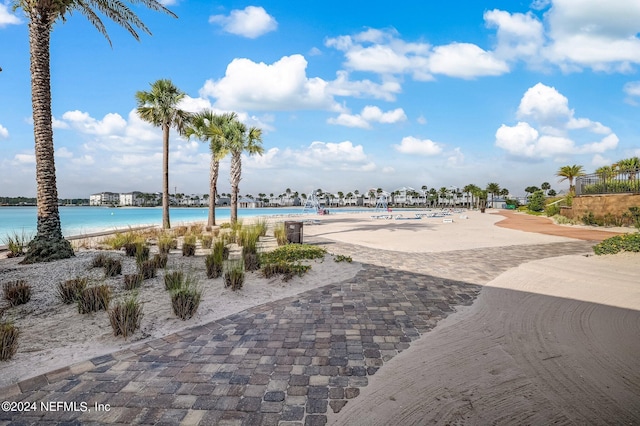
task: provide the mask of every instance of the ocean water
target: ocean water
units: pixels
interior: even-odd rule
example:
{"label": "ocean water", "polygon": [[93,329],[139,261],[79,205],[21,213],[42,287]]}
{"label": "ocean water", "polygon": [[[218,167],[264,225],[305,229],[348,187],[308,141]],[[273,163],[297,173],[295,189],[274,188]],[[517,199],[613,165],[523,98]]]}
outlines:
{"label": "ocean water", "polygon": [[[119,229],[125,230],[131,227],[146,225],[162,225],[162,207],[120,207],[116,208],[104,207],[67,207],[61,206],[59,209],[61,220],[63,236],[71,236]],[[35,236],[37,225],[37,207],[0,207],[0,245],[2,245],[6,236],[16,233],[20,236],[23,232],[28,236]],[[197,221],[206,223],[208,216],[208,207],[202,208],[170,208],[170,219],[172,227],[178,226],[185,223]],[[278,216],[301,215],[303,211],[302,207],[294,208],[270,208],[238,209],[238,217],[243,218],[265,216]],[[216,220],[230,219],[230,207],[218,207],[216,211]]]}

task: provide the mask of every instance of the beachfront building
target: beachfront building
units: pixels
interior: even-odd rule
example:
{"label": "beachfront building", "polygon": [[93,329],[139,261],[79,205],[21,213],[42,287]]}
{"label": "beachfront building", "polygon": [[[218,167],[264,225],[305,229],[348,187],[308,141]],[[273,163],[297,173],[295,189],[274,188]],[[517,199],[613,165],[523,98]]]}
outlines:
{"label": "beachfront building", "polygon": [[119,206],[142,206],[144,203],[144,199],[141,192],[137,191],[126,193],[119,193]]}
{"label": "beachfront building", "polygon": [[100,192],[102,193],[90,194],[90,206],[99,206],[120,205],[120,194],[111,192]]}

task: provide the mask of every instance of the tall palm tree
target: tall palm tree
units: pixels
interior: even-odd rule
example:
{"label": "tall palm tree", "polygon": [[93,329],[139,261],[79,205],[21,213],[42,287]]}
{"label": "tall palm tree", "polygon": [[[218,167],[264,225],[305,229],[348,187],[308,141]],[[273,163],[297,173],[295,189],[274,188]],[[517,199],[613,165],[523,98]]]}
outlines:
{"label": "tall palm tree", "polygon": [[141,119],[148,122],[157,127],[161,127],[163,132],[163,197],[162,201],[163,209],[163,229],[170,229],[169,206],[169,135],[171,127],[176,128],[179,134],[184,134],[186,128],[189,123],[190,117],[189,113],[178,108],[179,102],[184,98],[185,94],[181,91],[168,79],[161,79],[151,84],[151,89],[149,92],[141,91],[136,92],[137,108],[137,112]]}
{"label": "tall palm tree", "polygon": [[262,130],[253,126],[249,128],[238,120],[234,120],[232,128],[232,136],[227,141],[227,148],[231,155],[230,175],[231,187],[231,205],[230,220],[233,225],[237,222],[238,194],[241,177],[241,154],[246,151],[250,155],[256,154],[261,155],[264,151],[262,145]]}
{"label": "tall palm tree", "polygon": [[194,136],[204,142],[208,142],[211,154],[209,176],[209,198],[214,201],[209,203],[208,222],[208,226],[215,226],[215,201],[217,197],[217,183],[219,172],[219,162],[228,154],[227,145],[227,138],[231,137],[233,128],[232,124],[237,118],[236,113],[216,114],[210,110],[206,110],[194,115],[189,126],[186,128],[185,133],[188,137]]}
{"label": "tall palm tree", "polygon": [[556,173],[556,176],[561,177],[560,182],[567,180],[569,181],[570,189],[570,194],[574,195],[575,193],[574,178],[585,175],[583,168],[583,166],[579,165],[574,165],[570,166],[569,165],[561,167]]}
{"label": "tall palm tree", "polygon": [[491,208],[494,208],[494,196],[499,194],[500,192],[500,187],[498,183],[493,182],[488,184],[486,189],[489,194],[491,194]]}
{"label": "tall palm tree", "polygon": [[[36,165],[37,203],[37,234],[30,243],[23,263],[30,263],[68,258],[74,255],[71,245],[62,235],[58,204],[54,151],[51,103],[50,58],[50,49],[51,33],[55,22],[65,21],[74,11],[84,15],[97,30],[111,43],[104,25],[96,10],[123,27],[139,41],[138,29],[150,34],[148,29],[123,1],[92,0],[88,1],[61,0],[55,1],[15,0],[11,3],[15,9],[22,9],[28,19],[32,102]],[[139,3],[153,10],[161,11],[177,17],[156,0],[139,0],[134,3]]]}
{"label": "tall palm tree", "polygon": [[[448,193],[448,189],[445,187],[441,187],[438,192],[439,198],[439,203],[442,206],[440,207],[444,207],[444,201],[447,198]],[[443,200],[443,201],[440,201],[441,200]]]}

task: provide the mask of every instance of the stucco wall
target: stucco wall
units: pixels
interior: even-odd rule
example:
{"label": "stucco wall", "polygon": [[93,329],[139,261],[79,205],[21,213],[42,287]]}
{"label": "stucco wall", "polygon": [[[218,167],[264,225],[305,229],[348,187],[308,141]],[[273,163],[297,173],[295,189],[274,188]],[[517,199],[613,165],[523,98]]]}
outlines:
{"label": "stucco wall", "polygon": [[601,218],[608,214],[618,218],[628,211],[628,207],[640,206],[640,194],[609,194],[605,195],[584,195],[573,198],[572,208],[561,208],[561,215],[574,219],[579,219],[589,212],[593,213],[596,218]]}

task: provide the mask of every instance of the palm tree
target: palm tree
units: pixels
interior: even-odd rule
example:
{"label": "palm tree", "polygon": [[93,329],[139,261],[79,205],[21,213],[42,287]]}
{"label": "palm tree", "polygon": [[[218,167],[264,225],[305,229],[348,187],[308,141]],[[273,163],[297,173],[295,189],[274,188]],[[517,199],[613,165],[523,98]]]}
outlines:
{"label": "palm tree", "polygon": [[256,154],[261,155],[264,151],[262,144],[262,130],[253,126],[247,129],[246,125],[235,119],[232,128],[232,137],[228,139],[226,148],[231,154],[230,176],[231,186],[231,209],[230,220],[233,225],[237,222],[238,194],[240,179],[241,181],[241,154],[246,151],[250,155]]}
{"label": "palm tree", "polygon": [[151,84],[151,91],[147,92],[143,91],[136,92],[137,108],[137,112],[141,119],[148,122],[157,127],[161,127],[163,132],[163,229],[170,229],[169,208],[169,132],[173,126],[180,134],[184,134],[186,128],[189,123],[190,118],[190,114],[176,107],[186,94],[181,91],[168,79],[161,79]]}
{"label": "palm tree", "polygon": [[579,165],[574,165],[570,166],[568,165],[560,168],[556,174],[556,176],[561,177],[560,182],[567,180],[569,181],[570,189],[570,194],[575,195],[574,179],[585,174],[583,170],[583,166]]}
{"label": "palm tree", "polygon": [[[228,113],[219,115],[210,110],[205,110],[195,115],[184,133],[189,137],[194,136],[204,142],[209,142],[209,145],[211,154],[209,176],[209,198],[216,201],[217,195],[217,183],[219,171],[219,163],[227,154],[226,144],[227,137],[231,137],[232,122],[237,119],[236,113]],[[209,203],[208,222],[208,226],[215,226],[215,202]]]}
{"label": "palm tree", "polygon": [[488,184],[486,188],[487,192],[491,194],[491,208],[494,208],[494,196],[500,193],[500,187],[498,183],[493,182]]}
{"label": "palm tree", "polygon": [[444,207],[444,201],[440,202],[440,200],[446,200],[448,193],[448,189],[445,187],[441,187],[438,192],[439,198],[439,205],[440,203],[441,207]]}
{"label": "palm tree", "polygon": [[640,170],[640,157],[629,157],[631,158],[624,159],[619,161],[614,165],[620,173],[626,173],[628,176],[628,180],[634,180],[637,172]]}
{"label": "palm tree", "polygon": [[[56,22],[63,21],[75,11],[85,16],[96,29],[111,43],[104,25],[96,11],[100,12],[123,27],[139,41],[136,28],[150,34],[149,30],[131,10],[121,1],[94,0],[90,1],[74,1],[70,0],[48,1],[14,0],[12,7],[23,10],[28,19],[32,101],[35,147],[37,198],[37,234],[29,244],[23,263],[31,263],[68,258],[74,255],[71,245],[62,235],[58,205],[51,106],[50,49],[51,33]],[[161,11],[177,17],[156,0],[140,0],[136,2],[157,11]]]}

